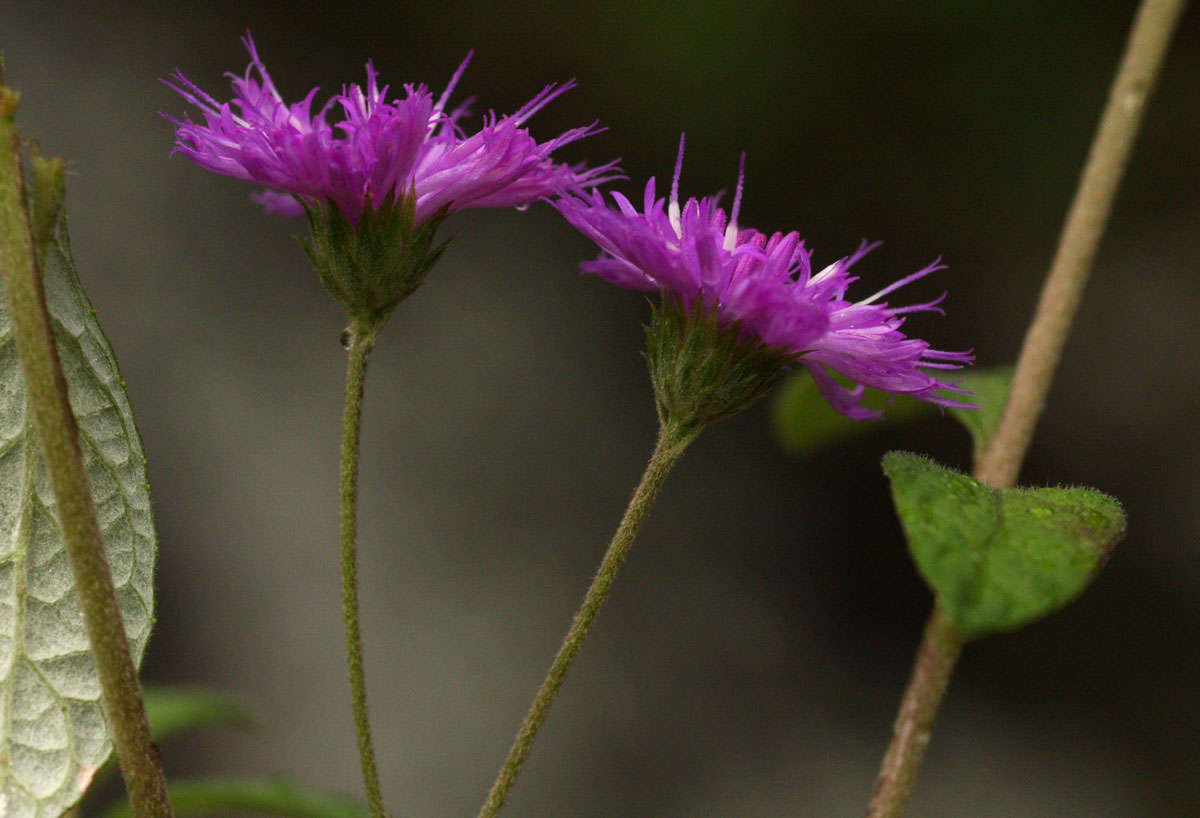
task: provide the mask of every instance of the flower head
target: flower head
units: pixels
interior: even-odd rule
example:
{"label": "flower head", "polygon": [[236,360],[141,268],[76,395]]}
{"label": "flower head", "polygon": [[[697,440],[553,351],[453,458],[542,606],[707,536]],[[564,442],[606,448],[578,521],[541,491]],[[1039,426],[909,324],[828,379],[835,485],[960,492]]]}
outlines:
{"label": "flower head", "polygon": [[403,95],[390,100],[373,66],[368,62],[366,87],[347,85],[314,113],[315,88],[297,103],[284,103],[248,34],[242,39],[252,59],[243,76],[230,75],[234,99],[218,102],[178,71],[164,82],[202,112],[204,123],[169,118],[176,126],[176,150],[204,168],[270,188],[256,197],[268,210],[285,215],[302,216],[305,204],[331,203],[354,225],[368,206],[378,208],[412,193],[416,201],[415,223],[421,224],[440,211],[451,212],[468,208],[521,206],[577,187],[595,185],[615,177],[613,164],[585,170],[552,161],[554,150],[602,130],[595,124],[571,129],[550,140],[537,142],[524,126],[535,113],[575,84],[549,85],[515,113],[500,117],[488,113],[479,132],[468,135],[460,125],[467,105],[446,113],[445,104],[470,60],[468,54],[437,101],[425,85],[403,85]]}
{"label": "flower head", "polygon": [[369,62],[366,86],[347,85],[314,113],[315,87],[301,101],[289,104],[283,101],[248,34],[242,39],[252,59],[243,76],[231,75],[233,100],[218,102],[179,72],[163,82],[201,110],[204,123],[168,118],[176,125],[176,151],[208,170],[267,187],[255,197],[268,211],[291,216],[307,215],[311,233],[304,246],[327,289],[360,321],[377,324],[420,285],[446,245],[434,243],[439,224],[450,212],[477,207],[521,207],[550,196],[595,186],[618,176],[614,162],[592,169],[555,162],[551,156],[556,149],[600,131],[595,123],[572,129],[540,143],[526,129],[527,120],[574,84],[549,85],[511,116],[487,115],[479,132],[468,134],[461,125],[466,103],[447,113],[446,104],[471,57],[463,61],[438,99],[423,85],[403,85],[403,95],[392,99]]}
{"label": "flower head", "polygon": [[[600,246],[602,257],[582,264],[582,270],[629,289],[660,292],[689,312],[700,310],[746,341],[775,349],[783,366],[803,365],[812,375],[823,396],[841,413],[855,419],[877,418],[880,413],[859,405],[866,386],[947,406],[968,406],[940,393],[944,390],[965,393],[962,389],[927,372],[958,368],[973,361],[972,353],[938,351],[921,339],[908,337],[900,330],[909,312],[940,311],[940,298],[923,304],[891,308],[880,298],[943,267],[936,262],[856,302],[846,299],[851,267],[877,245],[863,243],[854,253],[814,273],[810,253],[796,232],[767,234],[737,226],[744,178],[744,157],[730,215],[718,206],[718,197],[688,200],[680,206],[678,188],[684,144],[682,138],[669,199],[658,198],[653,177],[647,182],[641,213],[622,193],[610,192],[615,208],[598,191],[574,191],[554,201],[555,206],[570,223]],[[857,384],[851,388],[841,385],[829,369]]]}

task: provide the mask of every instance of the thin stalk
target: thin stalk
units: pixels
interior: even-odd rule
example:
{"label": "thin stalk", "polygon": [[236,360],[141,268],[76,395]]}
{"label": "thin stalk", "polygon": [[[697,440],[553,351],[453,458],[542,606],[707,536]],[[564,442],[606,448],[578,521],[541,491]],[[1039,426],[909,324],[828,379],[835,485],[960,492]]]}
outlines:
{"label": "thin stalk", "polygon": [[0,85],[0,266],[17,349],[21,360],[31,410],[55,495],[66,550],[101,687],[101,695],[116,754],[135,815],[139,818],[169,818],[173,816],[159,754],[151,738],[138,677],[126,637],[81,452],[78,431],[53,335],[29,222],[14,114],[17,106],[17,94]]}
{"label": "thin stalk", "polygon": [[978,479],[989,486],[1008,487],[1015,483],[1080,304],[1098,246],[1109,219],[1119,184],[1123,178],[1141,122],[1171,39],[1186,5],[1186,0],[1142,0],[1073,201],[1067,215],[1054,258],[1021,349],[1005,409],[975,472]]}
{"label": "thin stalk", "polygon": [[654,504],[665,478],[684,451],[702,429],[694,426],[685,427],[667,420],[661,427],[655,449],[593,580],[515,738],[507,757],[479,814],[479,818],[491,818],[500,810],[515,782],[570,666],[578,654],[600,608],[603,604],[641,526]]}
{"label": "thin stalk", "polygon": [[[1000,489],[1014,485],[1048,394],[1087,281],[1151,93],[1171,39],[1186,6],[1186,0],[1142,0],[1085,165],[1031,324],[1025,336],[1005,409],[987,448],[980,455],[973,475],[984,484]],[[927,746],[932,725],[964,640],[957,634],[936,607],[929,620],[868,810],[868,818],[895,818],[902,815]]]}
{"label": "thin stalk", "polygon": [[367,363],[379,329],[378,324],[355,319],[347,330],[349,341],[345,386],[341,470],[341,567],[343,587],[343,606],[348,670],[360,762],[368,804],[373,818],[385,818],[386,814],[383,803],[371,733],[367,699],[359,609],[357,569],[357,490],[362,408]]}
{"label": "thin stalk", "polygon": [[933,724],[964,641],[953,629],[939,609],[935,608],[928,621],[896,719],[891,740],[881,766],[867,813],[871,818],[900,815],[912,789],[926,748],[930,742]]}

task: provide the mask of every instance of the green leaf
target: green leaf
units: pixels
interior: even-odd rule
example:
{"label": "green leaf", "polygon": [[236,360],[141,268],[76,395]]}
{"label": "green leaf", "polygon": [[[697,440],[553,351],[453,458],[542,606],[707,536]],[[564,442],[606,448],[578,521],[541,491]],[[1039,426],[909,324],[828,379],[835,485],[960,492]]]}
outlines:
{"label": "green leaf", "polygon": [[[246,727],[254,724],[255,720],[251,706],[240,697],[223,691],[201,688],[144,687],[143,694],[147,716],[154,740],[159,742],[173,734],[203,727],[227,726]],[[116,771],[115,759],[110,756],[93,778],[91,793],[101,787]],[[86,794],[70,814],[90,815],[88,794]]]}
{"label": "green leaf", "polygon": [[904,452],[890,452],[883,457],[883,470],[890,480],[894,502],[915,563],[957,631],[966,639],[1017,629],[1064,606],[1083,591],[1125,531],[1125,517],[1119,501],[1088,488],[993,489],[922,456]]}
{"label": "green leaf", "polygon": [[[169,784],[169,794],[177,816],[195,816],[235,810],[296,818],[368,818],[369,814],[365,807],[355,800],[348,797],[315,790],[285,779],[213,779],[176,781]],[[132,818],[133,813],[127,803],[121,803],[108,810],[102,818]]]}
{"label": "green leaf", "polygon": [[805,371],[789,377],[775,392],[770,403],[770,415],[775,434],[785,451],[793,455],[809,455],[836,444],[870,432],[909,423],[931,412],[933,408],[930,404],[905,396],[893,396],[888,393],[868,389],[862,405],[869,408],[885,410],[884,418],[879,421],[855,421],[837,413],[819,393],[813,380]]}
{"label": "green leaf", "polygon": [[986,447],[1003,411],[1013,373],[1013,366],[1001,366],[984,369],[971,370],[961,377],[961,386],[974,393],[970,401],[979,405],[980,409],[949,409],[951,415],[967,428],[973,439],[975,458],[978,459]]}
{"label": "green leaf", "polygon": [[[100,700],[100,689],[59,528],[55,501],[36,436],[6,306],[0,303],[0,814],[12,818],[57,816],[77,800],[111,750]],[[121,610],[134,657],[140,661],[153,623],[153,572],[156,550],[143,452],[113,353],[80,286],[70,255],[64,216],[59,218],[43,257],[46,296],[74,412],[78,420],[81,446]]]}
{"label": "green leaf", "polygon": [[173,734],[202,727],[219,726],[251,726],[254,722],[253,712],[249,705],[241,698],[226,692],[201,688],[147,688],[143,689],[148,720],[155,740],[160,741]]}

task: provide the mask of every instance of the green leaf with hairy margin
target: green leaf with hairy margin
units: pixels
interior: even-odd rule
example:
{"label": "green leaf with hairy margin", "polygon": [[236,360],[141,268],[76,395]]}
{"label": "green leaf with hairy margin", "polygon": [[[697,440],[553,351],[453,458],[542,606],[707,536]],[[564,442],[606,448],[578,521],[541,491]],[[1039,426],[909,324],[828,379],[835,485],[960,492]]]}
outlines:
{"label": "green leaf with hairy margin", "polygon": [[203,727],[227,726],[244,727],[253,725],[255,721],[252,707],[241,697],[223,691],[196,687],[148,687],[143,689],[147,716],[155,742],[174,734]]}
{"label": "green leaf with hairy margin", "polygon": [[862,404],[868,408],[885,410],[881,421],[864,421],[852,420],[836,412],[820,394],[811,376],[802,371],[789,377],[777,388],[770,401],[769,411],[776,438],[788,453],[794,455],[809,455],[833,445],[870,432],[908,423],[933,411],[932,405],[906,396],[894,396],[889,393],[868,389]]}
{"label": "green leaf with hairy margin", "polygon": [[978,405],[979,409],[950,409],[949,412],[970,432],[974,445],[974,455],[977,460],[985,449],[998,422],[1006,402],[1014,369],[1010,366],[999,366],[983,369],[972,370],[962,375],[960,385],[974,393],[969,401]]}
{"label": "green leaf with hairy margin", "polygon": [[[177,816],[198,816],[237,811],[295,818],[368,818],[369,814],[366,808],[354,799],[313,789],[285,779],[232,779],[214,778],[186,781],[173,781],[168,786],[169,794]],[[133,813],[127,803],[121,803],[108,810],[102,818],[132,818]]]}
{"label": "green leaf with hairy margin", "polygon": [[[0,814],[9,818],[55,818],[77,800],[112,750],[100,701],[100,688],[57,520],[56,505],[36,437],[6,306],[0,303]],[[59,217],[42,259],[47,300],[73,409],[78,420],[83,453],[119,603],[135,661],[143,654],[153,621],[153,572],[156,548],[142,447],[113,354],[73,269],[64,216]]]}
{"label": "green leaf with hairy margin", "polygon": [[1125,517],[1120,502],[1095,490],[1084,488],[993,489],[920,455],[894,451],[883,456],[883,468],[891,483],[894,502],[916,565],[956,630],[967,639],[1017,629],[1064,606],[1085,589],[1125,530]]}

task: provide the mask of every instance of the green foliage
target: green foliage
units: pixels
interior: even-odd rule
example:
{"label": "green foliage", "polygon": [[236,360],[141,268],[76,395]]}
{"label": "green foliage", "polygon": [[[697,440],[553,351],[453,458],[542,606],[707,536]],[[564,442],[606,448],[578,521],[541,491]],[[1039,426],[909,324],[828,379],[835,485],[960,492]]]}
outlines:
{"label": "green foliage", "polygon": [[969,371],[961,379],[962,385],[973,393],[972,402],[978,404],[979,409],[949,409],[950,413],[968,429],[973,441],[976,461],[982,455],[999,420],[1006,402],[1014,367],[1004,366]]}
{"label": "green foliage", "polygon": [[891,483],[894,502],[916,565],[956,630],[967,639],[1019,628],[1064,606],[1085,589],[1125,530],[1125,517],[1119,501],[1089,488],[993,489],[924,457],[906,452],[889,452],[883,459],[883,468]]}
{"label": "green foliage", "polygon": [[222,691],[196,687],[182,688],[144,688],[144,698],[148,720],[155,740],[160,741],[173,734],[203,727],[230,726],[246,727],[255,723],[251,707],[241,698]]}
{"label": "green foliage", "polygon": [[[153,738],[157,743],[177,733],[208,727],[228,726],[245,727],[255,724],[251,706],[238,696],[222,691],[197,687],[178,688],[158,687],[144,687],[143,692],[144,703]],[[91,797],[116,771],[115,759],[110,757],[96,774],[91,788],[80,803],[69,815],[92,815]]]}
{"label": "green foliage", "polygon": [[646,329],[646,358],[654,390],[660,420],[678,423],[686,427],[703,426],[737,413],[767,393],[784,375],[793,356],[755,340],[742,339],[739,326],[721,326],[714,311],[701,308],[685,309],[677,300],[668,298],[653,308],[651,320]]}
{"label": "green foliage", "polygon": [[[37,437],[6,307],[0,303],[0,674],[0,803],[0,814],[13,817],[58,815],[76,801],[111,750],[100,702],[100,688],[63,543],[56,507]],[[152,626],[153,573],[156,548],[142,447],[113,354],[76,276],[61,208],[61,167],[35,160],[31,206],[43,268],[47,303],[80,435],[80,442],[122,616],[135,661],[141,658]]]}
{"label": "green foliage", "polygon": [[[776,437],[785,451],[794,456],[806,456],[872,432],[907,425],[934,413],[936,406],[908,396],[867,389],[862,404],[868,408],[884,411],[880,421],[854,421],[836,412],[820,394],[812,378],[805,372],[799,372],[787,378],[775,392],[770,403],[770,417]],[[1005,400],[1012,373],[1010,366],[970,370],[955,379],[973,393],[973,397],[961,396],[979,405],[980,409],[948,409],[949,413],[966,427],[975,441],[975,452],[979,453],[997,422]]]}
{"label": "green foliage", "polygon": [[[169,786],[169,793],[177,816],[198,816],[240,811],[295,818],[368,818],[369,813],[360,803],[348,797],[322,792],[285,779],[237,779],[213,778],[207,779],[174,781]],[[128,804],[123,802],[104,812],[104,818],[133,818],[133,813]]]}
{"label": "green foliage", "polygon": [[775,392],[770,402],[770,418],[777,438],[785,451],[794,456],[810,455],[821,450],[871,432],[907,424],[932,413],[934,408],[931,404],[906,396],[895,396],[885,392],[868,389],[863,401],[864,406],[885,412],[883,419],[876,421],[857,421],[840,414],[821,396],[811,376],[805,370],[789,376]]}

